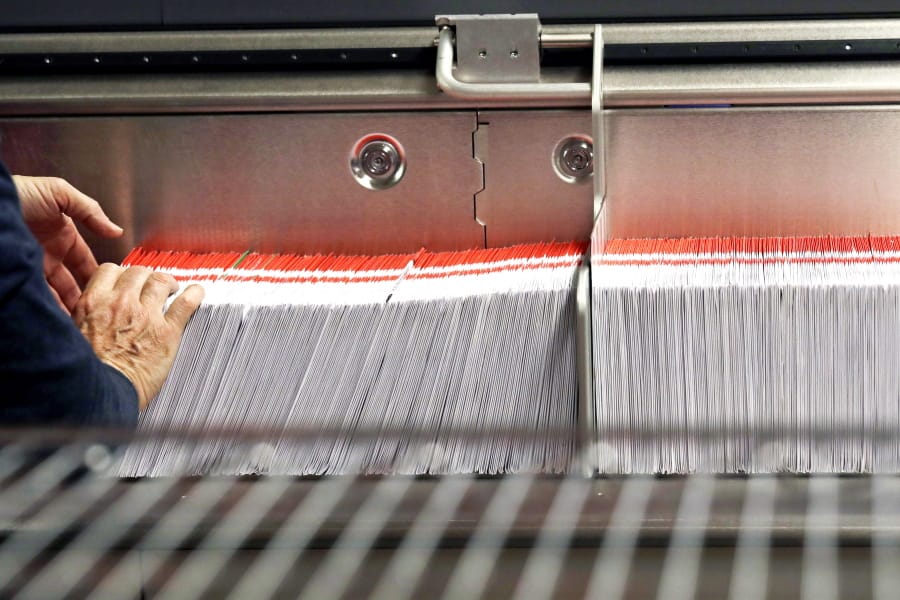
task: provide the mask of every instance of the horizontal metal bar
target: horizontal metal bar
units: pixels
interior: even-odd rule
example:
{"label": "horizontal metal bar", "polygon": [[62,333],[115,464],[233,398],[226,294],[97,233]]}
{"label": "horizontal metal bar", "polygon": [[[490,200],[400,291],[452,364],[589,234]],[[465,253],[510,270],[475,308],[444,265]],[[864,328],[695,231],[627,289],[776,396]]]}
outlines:
{"label": "horizontal metal bar", "polygon": [[546,49],[553,48],[576,48],[591,47],[593,38],[591,32],[566,32],[568,31],[554,32],[545,29],[541,33],[540,41],[542,47]]}
{"label": "horizontal metal bar", "polygon": [[[900,40],[900,20],[883,20],[879,21],[824,23],[814,22],[719,23],[705,24],[687,23],[604,25],[604,40],[607,45],[702,44],[740,43],[819,42],[832,42],[868,40]],[[593,41],[589,26],[543,26],[540,39],[542,48],[549,49],[590,47]]]}
{"label": "horizontal metal bar", "polygon": [[[229,112],[351,111],[516,108],[590,108],[589,95],[549,98],[512,98],[500,96],[462,98],[439,92],[433,73],[374,71],[347,73],[226,73],[111,75],[88,77],[75,75],[0,77],[0,115],[23,116],[86,114],[147,114]],[[604,103],[606,108],[655,107],[692,104],[773,105],[806,104],[856,104],[900,102],[900,61],[874,61],[865,63],[763,64],[745,65],[609,66],[604,69]],[[543,69],[543,82],[575,82],[588,76],[576,69]]]}
{"label": "horizontal metal bar", "polygon": [[[376,28],[284,29],[268,30],[85,32],[47,33],[13,33],[0,36],[0,55],[7,54],[105,52],[144,52],[256,50],[361,48],[401,48],[428,47],[436,44],[439,30],[435,27],[386,27]],[[803,41],[807,40],[900,39],[900,19],[847,19],[835,20],[682,23],[613,23],[604,25],[604,37],[608,45],[627,44]],[[592,25],[543,25],[541,39],[544,48],[585,47],[591,44]]]}
{"label": "horizontal metal bar", "polygon": [[610,69],[604,80],[604,101],[607,106],[711,105],[728,104],[827,104],[892,103],[900,101],[900,61],[872,61],[855,63],[830,62],[797,64],[780,63],[739,65],[735,64],[676,66],[654,66],[616,70]]}
{"label": "horizontal metal bar", "polygon": [[[603,24],[604,40],[607,45],[624,44],[664,44],[687,43],[749,42],[806,41],[814,40],[831,41],[854,39],[895,39],[900,42],[900,19],[847,19],[843,20],[802,20],[739,22],[628,23]],[[571,44],[578,42],[582,46],[589,45],[593,25],[543,25],[541,40],[544,45],[565,41]]]}
{"label": "horizontal metal bar", "polygon": [[295,49],[300,50],[369,48],[423,48],[432,46],[437,32],[435,28],[386,27],[378,28],[307,30],[245,30],[146,32],[119,32],[8,34],[0,36],[0,55],[43,53],[52,54],[62,53],[187,52],[194,51],[267,50]]}

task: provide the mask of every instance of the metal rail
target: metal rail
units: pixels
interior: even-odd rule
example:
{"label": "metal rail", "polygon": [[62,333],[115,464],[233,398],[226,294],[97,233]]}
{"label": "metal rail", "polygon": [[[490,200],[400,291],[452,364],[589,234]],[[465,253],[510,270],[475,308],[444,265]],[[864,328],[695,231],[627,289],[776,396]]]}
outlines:
{"label": "metal rail", "polygon": [[[868,63],[827,63],[799,62],[788,65],[758,64],[660,65],[611,70],[604,91],[604,104],[609,106],[727,105],[780,104],[850,104],[900,101],[900,63],[893,61],[879,61]],[[436,71],[437,86],[447,95],[460,100],[497,102],[536,101],[551,102],[588,101],[592,95],[590,82],[549,81],[506,83],[460,81],[454,74],[454,42],[452,29],[445,25],[439,32]],[[572,32],[542,35],[550,46],[577,47],[586,45],[587,33]],[[598,24],[591,38],[595,43],[602,30]]]}

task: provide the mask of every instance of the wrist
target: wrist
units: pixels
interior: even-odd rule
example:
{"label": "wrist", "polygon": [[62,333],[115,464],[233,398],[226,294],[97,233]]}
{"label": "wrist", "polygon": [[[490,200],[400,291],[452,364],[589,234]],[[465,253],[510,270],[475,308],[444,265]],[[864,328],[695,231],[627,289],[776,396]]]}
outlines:
{"label": "wrist", "polygon": [[146,391],[146,387],[139,376],[137,370],[119,362],[102,357],[98,357],[104,364],[113,369],[130,382],[135,391],[139,409],[142,410],[146,407],[149,401]]}

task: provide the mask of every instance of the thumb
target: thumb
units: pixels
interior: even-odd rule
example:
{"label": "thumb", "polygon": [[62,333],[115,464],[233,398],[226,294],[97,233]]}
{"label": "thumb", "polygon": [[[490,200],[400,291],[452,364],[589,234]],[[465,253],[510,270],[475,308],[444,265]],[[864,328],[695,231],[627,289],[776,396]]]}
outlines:
{"label": "thumb", "polygon": [[203,288],[196,283],[187,287],[172,303],[168,309],[165,316],[167,321],[178,328],[179,332],[183,331],[191,317],[200,305],[205,295]]}
{"label": "thumb", "polygon": [[123,229],[111,221],[98,202],[80,191],[63,179],[53,177],[49,182],[50,192],[62,212],[84,225],[93,232],[104,237],[118,237],[123,233]]}

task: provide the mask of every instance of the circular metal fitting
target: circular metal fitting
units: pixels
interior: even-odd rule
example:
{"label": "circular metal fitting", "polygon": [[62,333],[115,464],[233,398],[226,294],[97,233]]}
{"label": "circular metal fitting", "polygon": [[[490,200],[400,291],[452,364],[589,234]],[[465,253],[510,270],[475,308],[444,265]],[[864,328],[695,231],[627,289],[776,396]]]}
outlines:
{"label": "circular metal fitting", "polygon": [[406,166],[405,153],[397,140],[382,134],[374,134],[365,137],[357,142],[351,155],[350,168],[353,175],[359,184],[368,189],[375,190],[387,189],[397,184],[405,174]]}
{"label": "circular metal fitting", "polygon": [[593,147],[592,140],[585,136],[570,136],[561,140],[557,145],[553,154],[553,165],[558,177],[569,183],[582,183],[590,179],[593,173]]}

